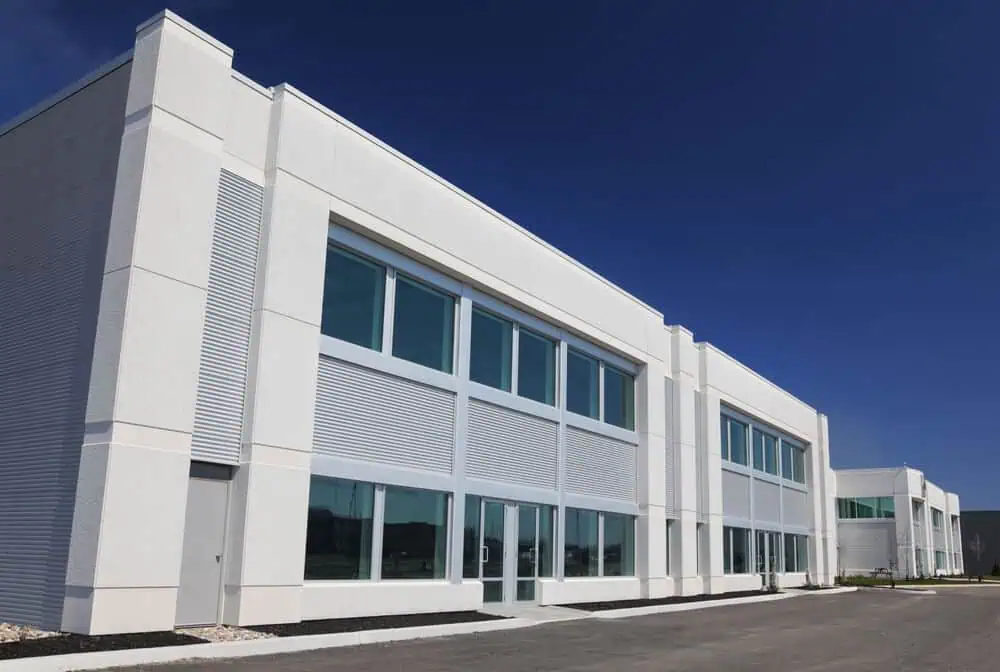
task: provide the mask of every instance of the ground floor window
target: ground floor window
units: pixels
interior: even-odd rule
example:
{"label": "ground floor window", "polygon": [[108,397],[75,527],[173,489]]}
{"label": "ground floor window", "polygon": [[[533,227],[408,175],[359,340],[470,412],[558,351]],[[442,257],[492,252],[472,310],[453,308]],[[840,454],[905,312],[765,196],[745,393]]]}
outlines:
{"label": "ground floor window", "polygon": [[[310,486],[304,577],[309,580],[418,579],[441,579],[447,575],[448,521],[449,497],[447,493],[389,486],[318,476],[312,476]],[[373,549],[382,549],[376,558]]]}
{"label": "ground floor window", "polygon": [[788,534],[784,534],[784,554],[785,572],[790,573],[800,573],[808,571],[808,537],[804,535]]}
{"label": "ground floor window", "polygon": [[935,551],[935,564],[936,570],[940,570],[943,571],[947,569],[946,564],[946,556],[944,551]]}
{"label": "ground floor window", "polygon": [[666,523],[665,536],[665,556],[666,576],[671,576],[671,535],[673,531],[673,521],[667,519]]}
{"label": "ground floor window", "polygon": [[564,570],[565,577],[633,576],[635,572],[635,517],[623,514],[607,513],[582,509],[567,508],[565,521]]}
{"label": "ground floor window", "polygon": [[723,530],[723,557],[725,574],[745,574],[750,572],[751,542],[751,530],[744,528],[725,526]]}

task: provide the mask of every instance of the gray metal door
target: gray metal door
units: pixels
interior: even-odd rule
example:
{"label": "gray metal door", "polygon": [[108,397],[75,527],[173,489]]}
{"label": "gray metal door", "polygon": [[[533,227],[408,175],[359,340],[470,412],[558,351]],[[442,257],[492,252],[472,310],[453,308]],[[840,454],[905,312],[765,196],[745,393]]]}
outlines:
{"label": "gray metal door", "polygon": [[229,467],[193,463],[188,492],[180,583],[177,602],[176,621],[177,625],[200,625],[218,623],[230,473]]}

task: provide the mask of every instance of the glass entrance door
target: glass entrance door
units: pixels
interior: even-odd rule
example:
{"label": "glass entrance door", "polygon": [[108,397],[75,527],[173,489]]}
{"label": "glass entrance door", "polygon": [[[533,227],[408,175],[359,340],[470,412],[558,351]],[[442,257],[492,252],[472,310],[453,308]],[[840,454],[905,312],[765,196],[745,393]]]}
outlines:
{"label": "glass entrance door", "polygon": [[516,600],[521,601],[534,601],[536,581],[538,574],[538,507],[525,504],[514,505],[518,510],[518,525],[517,536],[518,544],[517,563]]}
{"label": "glass entrance door", "polygon": [[[530,504],[505,502],[483,499],[481,503],[481,515],[479,556],[480,578],[483,584],[483,598],[485,603],[498,602],[535,601],[536,580],[539,575],[539,528],[540,508],[548,508]],[[550,531],[547,527],[542,531],[549,535]]]}
{"label": "glass entrance door", "polygon": [[773,572],[780,572],[779,562],[780,558],[780,544],[781,534],[776,532],[756,531],[756,558],[757,572],[763,575],[767,575]]}
{"label": "glass entrance door", "polygon": [[506,521],[506,504],[496,501],[482,500],[482,516],[480,554],[481,576],[484,594],[484,602],[500,602],[505,601],[504,581],[505,577]]}

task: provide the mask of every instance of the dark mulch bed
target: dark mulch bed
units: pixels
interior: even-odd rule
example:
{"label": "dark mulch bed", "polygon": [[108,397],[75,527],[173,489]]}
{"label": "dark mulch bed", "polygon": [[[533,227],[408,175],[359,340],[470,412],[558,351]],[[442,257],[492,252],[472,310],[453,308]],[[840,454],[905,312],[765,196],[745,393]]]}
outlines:
{"label": "dark mulch bed", "polygon": [[283,624],[248,626],[248,629],[276,635],[280,637],[355,632],[369,630],[437,625],[496,620],[504,620],[504,617],[472,611],[447,612],[380,616],[317,620]]}
{"label": "dark mulch bed", "polygon": [[636,599],[605,602],[579,603],[560,605],[566,607],[587,611],[599,611],[662,605],[680,604],[707,601],[712,601],[743,597],[759,596],[766,593],[759,590],[751,590],[749,591],[736,591],[714,594],[683,596],[675,596],[653,599]]}
{"label": "dark mulch bed", "polygon": [[94,636],[71,634],[19,641],[0,643],[0,660],[40,656],[107,651],[198,644],[204,644],[205,640],[168,631],[164,632],[138,633]]}
{"label": "dark mulch bed", "polygon": [[804,585],[802,586],[798,586],[795,590],[817,591],[828,590],[832,590],[841,587],[841,586],[810,585]]}

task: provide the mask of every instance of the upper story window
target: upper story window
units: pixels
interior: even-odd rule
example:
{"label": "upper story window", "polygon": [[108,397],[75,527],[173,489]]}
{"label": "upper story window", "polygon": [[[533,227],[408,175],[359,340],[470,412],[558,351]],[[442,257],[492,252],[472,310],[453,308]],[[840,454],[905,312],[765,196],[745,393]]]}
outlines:
{"label": "upper story window", "polygon": [[800,483],[805,483],[805,450],[800,446],[782,438],[781,443],[782,448],[781,463],[782,477],[789,480],[793,480]]}
{"label": "upper story window", "polygon": [[386,271],[385,267],[330,244],[327,248],[321,323],[321,332],[326,335],[377,351],[382,348]]}
{"label": "upper story window", "polygon": [[635,430],[634,404],[635,385],[634,376],[609,365],[605,365],[604,372],[604,420],[608,423],[629,430]]}
{"label": "upper story window", "polygon": [[747,440],[748,426],[744,423],[722,414],[721,419],[721,437],[722,459],[746,466],[748,465]]}
{"label": "upper story window", "polygon": [[393,323],[392,346],[393,356],[450,374],[453,369],[455,303],[454,297],[397,273],[395,292],[395,311]]}
{"label": "upper story window", "polygon": [[754,427],[753,432],[753,465],[755,469],[774,475],[778,475],[778,463],[777,446],[778,440],[775,436],[765,433]]}
{"label": "upper story window", "polygon": [[932,507],[932,525],[934,529],[939,530],[943,529],[944,525],[944,515],[942,511]]}
{"label": "upper story window", "polygon": [[598,360],[571,348],[568,353],[567,366],[567,396],[566,409],[574,413],[599,420],[599,364]]}
{"label": "upper story window", "polygon": [[837,498],[837,514],[839,519],[891,519],[895,518],[894,499],[891,495],[881,497],[867,497]]}
{"label": "upper story window", "polygon": [[478,383],[510,392],[511,386],[513,327],[511,322],[476,308],[472,313],[471,334],[470,379]]}
{"label": "upper story window", "polygon": [[518,373],[517,394],[522,397],[550,405],[555,405],[556,342],[521,327],[518,331]]}

